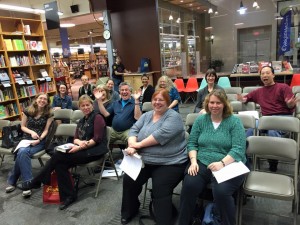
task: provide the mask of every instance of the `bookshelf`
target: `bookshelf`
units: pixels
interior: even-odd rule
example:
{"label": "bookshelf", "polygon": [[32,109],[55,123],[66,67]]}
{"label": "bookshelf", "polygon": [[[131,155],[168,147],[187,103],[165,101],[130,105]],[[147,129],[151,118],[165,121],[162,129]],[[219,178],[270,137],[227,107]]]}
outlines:
{"label": "bookshelf", "polygon": [[54,58],[53,63],[53,70],[54,78],[56,82],[57,88],[58,89],[60,84],[63,83],[66,85],[68,95],[72,97],[71,82],[69,68],[66,62],[65,62],[60,58]]}
{"label": "bookshelf", "polygon": [[51,96],[55,95],[56,93],[55,81],[52,68],[50,64],[50,59],[43,27],[40,16],[35,14],[22,14],[22,16],[27,18],[0,17],[0,119],[16,120],[21,119],[21,113],[32,101],[35,95],[41,92],[47,93]]}

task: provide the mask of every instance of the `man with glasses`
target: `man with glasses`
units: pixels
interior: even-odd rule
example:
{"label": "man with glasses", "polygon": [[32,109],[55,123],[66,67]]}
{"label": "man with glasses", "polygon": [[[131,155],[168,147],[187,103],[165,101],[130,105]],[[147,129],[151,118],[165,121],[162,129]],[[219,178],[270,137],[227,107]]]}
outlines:
{"label": "man with glasses", "polygon": [[111,136],[110,143],[114,143],[116,140],[120,140],[123,142],[127,142],[129,130],[135,122],[139,119],[142,114],[140,107],[139,96],[140,98],[140,93],[136,93],[131,97],[132,92],[132,88],[128,82],[122,82],[119,86],[119,90],[121,99],[112,103],[110,107],[106,110],[101,99],[102,93],[96,90],[94,94],[98,102],[99,110],[102,115],[106,117],[113,115],[112,124],[112,132]]}
{"label": "man with glasses", "polygon": [[[262,116],[292,116],[297,102],[298,101],[292,92],[291,88],[287,84],[283,83],[276,83],[274,80],[275,77],[274,70],[271,66],[266,66],[261,69],[260,73],[260,77],[262,82],[264,86],[253,91],[247,94],[246,96],[238,95],[238,100],[245,102],[254,102],[260,105],[261,109]],[[267,132],[268,136],[281,137],[284,133],[278,130],[268,130]],[[278,160],[269,160],[270,167],[270,171],[275,172],[277,171]],[[246,136],[253,136],[253,130],[248,129]]]}
{"label": "man with glasses", "polygon": [[89,80],[88,76],[84,75],[81,78],[81,79],[83,86],[82,85],[79,89],[79,94],[78,99],[83,95],[85,94],[89,96],[92,100],[95,100],[95,95],[94,97],[93,91],[95,88],[95,86],[90,84],[89,85]]}

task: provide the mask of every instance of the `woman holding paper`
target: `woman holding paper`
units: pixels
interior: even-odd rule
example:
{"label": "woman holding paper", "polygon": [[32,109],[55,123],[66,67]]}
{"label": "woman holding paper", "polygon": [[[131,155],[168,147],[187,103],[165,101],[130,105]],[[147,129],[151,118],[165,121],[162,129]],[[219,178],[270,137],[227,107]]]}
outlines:
{"label": "woman holding paper", "polygon": [[83,112],[84,116],[79,122],[76,129],[74,139],[74,146],[66,153],[56,151],[36,177],[30,182],[23,186],[24,189],[40,188],[41,183],[50,185],[51,173],[55,170],[57,174],[57,178],[61,203],[59,208],[62,210],[66,209],[69,205],[76,201],[77,197],[76,192],[73,187],[72,180],[70,176],[69,169],[79,164],[85,164],[100,159],[104,154],[108,152],[105,121],[101,115],[94,112],[93,107],[93,101],[88,95],[84,95],[79,98],[79,109]]}
{"label": "woman holding paper", "polygon": [[[6,193],[9,193],[15,190],[17,181],[21,175],[23,184],[22,185],[26,184],[26,183],[31,181],[32,178],[31,157],[38,152],[44,149],[49,127],[52,121],[51,109],[49,95],[41,93],[36,96],[34,100],[30,106],[24,110],[22,117],[21,126],[22,131],[24,132],[23,136],[23,140],[30,140],[32,141],[30,145],[26,147],[22,147],[18,149],[14,166],[10,173],[7,181],[8,185],[6,188]],[[23,191],[22,196],[25,197],[29,197],[31,194],[31,190],[30,189]]]}
{"label": "woman holding paper", "polygon": [[136,180],[134,180],[125,173],[123,180],[123,190],[121,216],[121,224],[128,224],[138,212],[140,204],[138,197],[142,190],[143,184],[145,184],[149,178],[152,178],[152,191],[153,205],[155,213],[157,225],[168,225],[172,224],[172,198],[173,190],[183,178],[183,173],[187,164],[187,160],[185,132],[181,116],[175,111],[167,107],[171,104],[170,97],[168,91],[164,89],[159,89],[152,95],[152,102],[153,110],[145,113],[141,117],[133,126],[130,130],[129,134],[128,143],[127,154],[132,155],[136,153],[142,156],[144,162],[144,166],[141,171]]}
{"label": "woman holding paper", "polygon": [[235,117],[225,94],[223,90],[213,90],[205,99],[204,106],[207,113],[198,117],[194,123],[192,129],[187,146],[190,163],[187,168],[183,184],[181,195],[179,225],[185,225],[189,224],[196,204],[197,196],[206,189],[207,185],[211,183],[214,200],[216,207],[216,212],[220,219],[220,224],[225,225],[235,225],[235,207],[233,193],[238,190],[244,179],[243,175],[231,179],[218,184],[211,171],[216,171],[220,170],[224,167],[233,162],[246,162],[245,150],[246,146],[246,140],[244,128],[239,118]]}

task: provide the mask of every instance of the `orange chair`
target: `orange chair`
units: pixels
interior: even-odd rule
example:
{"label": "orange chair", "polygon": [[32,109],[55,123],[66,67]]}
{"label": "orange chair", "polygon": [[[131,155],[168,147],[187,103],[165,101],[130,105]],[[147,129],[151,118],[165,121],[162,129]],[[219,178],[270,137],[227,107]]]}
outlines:
{"label": "orange chair", "polygon": [[199,86],[196,78],[194,77],[190,77],[187,82],[186,88],[185,88],[183,92],[188,93],[190,93],[187,97],[185,101],[185,103],[191,98],[194,103],[195,103],[196,97],[196,91],[198,90]]}
{"label": "orange chair", "polygon": [[294,74],[291,81],[290,87],[292,88],[294,86],[300,86],[300,74]]}
{"label": "orange chair", "polygon": [[183,92],[185,88],[183,79],[176,79],[174,82],[176,85],[178,92]]}

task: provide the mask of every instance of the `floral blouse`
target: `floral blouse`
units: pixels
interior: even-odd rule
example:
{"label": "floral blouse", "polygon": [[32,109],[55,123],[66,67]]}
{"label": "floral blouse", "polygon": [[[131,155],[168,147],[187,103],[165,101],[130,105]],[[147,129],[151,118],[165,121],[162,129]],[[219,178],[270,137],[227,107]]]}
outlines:
{"label": "floral blouse", "polygon": [[[24,113],[27,117],[27,122],[26,127],[29,129],[34,131],[40,136],[43,132],[46,126],[48,118],[47,116],[42,116],[36,119],[32,116],[30,116],[27,109],[23,111],[25,112]],[[24,132],[24,139],[31,140],[32,138],[30,134]]]}

